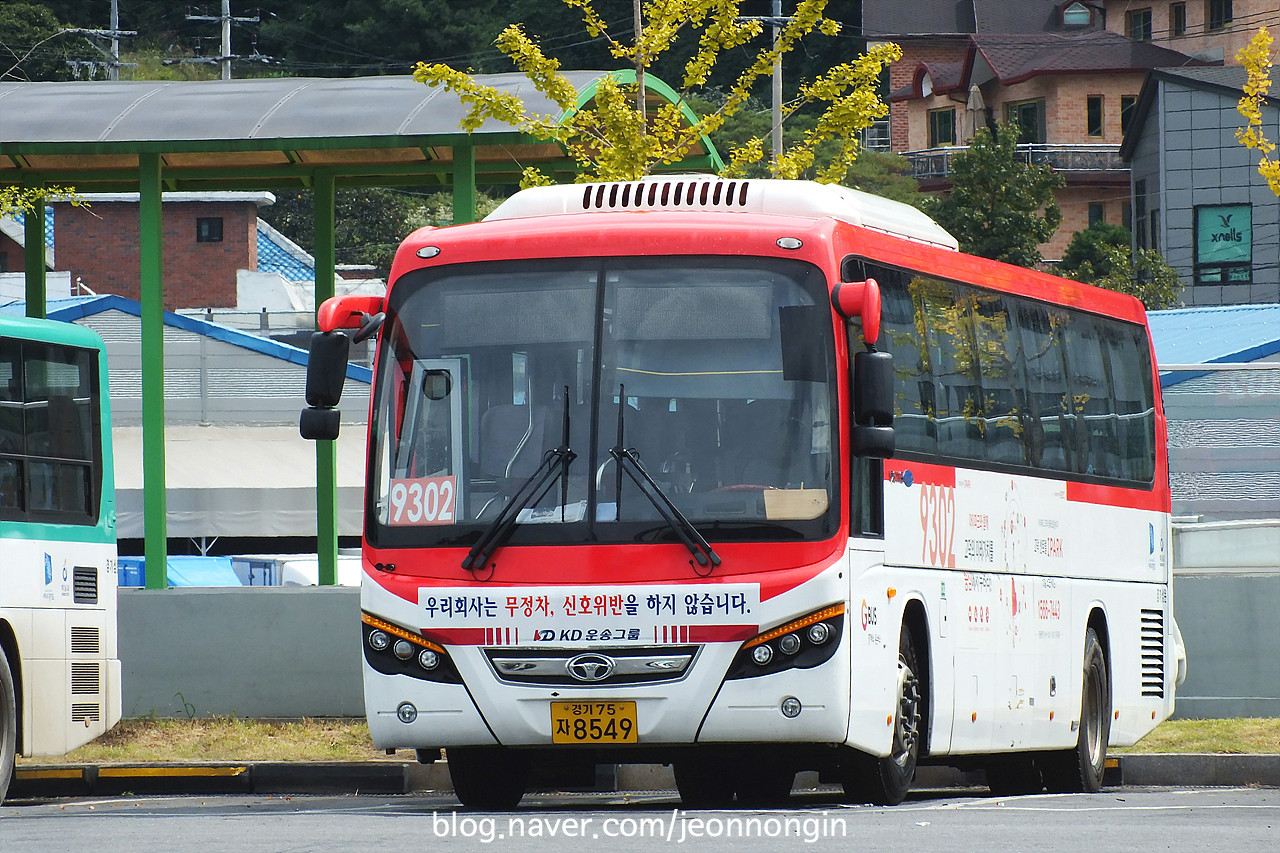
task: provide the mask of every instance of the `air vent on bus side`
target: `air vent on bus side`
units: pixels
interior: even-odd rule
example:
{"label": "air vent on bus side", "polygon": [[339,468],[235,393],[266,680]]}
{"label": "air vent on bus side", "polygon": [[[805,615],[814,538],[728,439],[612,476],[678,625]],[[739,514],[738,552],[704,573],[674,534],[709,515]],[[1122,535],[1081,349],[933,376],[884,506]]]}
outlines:
{"label": "air vent on bus side", "polygon": [[1152,609],[1140,609],[1141,676],[1141,692],[1143,696],[1163,698],[1165,694],[1165,683],[1164,614],[1162,610]]}
{"label": "air vent on bus side", "polygon": [[100,665],[95,662],[89,663],[73,662],[71,666],[71,695],[98,695],[101,691]]}
{"label": "air vent on bus side", "polygon": [[97,703],[73,703],[71,707],[72,723],[82,723],[86,725],[90,722],[100,722],[101,718],[102,706]]}
{"label": "air vent on bus side", "polygon": [[100,632],[97,627],[85,626],[71,626],[70,631],[70,646],[72,654],[79,654],[96,655],[100,654]]}
{"label": "air vent on bus side", "polygon": [[98,570],[94,567],[75,566],[73,570],[73,601],[77,604],[98,604]]}
{"label": "air vent on bus side", "polygon": [[744,208],[747,204],[750,183],[744,180],[734,181],[700,179],[686,176],[682,179],[650,180],[641,182],[588,184],[583,188],[582,211],[610,210],[674,209],[694,207],[731,210]]}

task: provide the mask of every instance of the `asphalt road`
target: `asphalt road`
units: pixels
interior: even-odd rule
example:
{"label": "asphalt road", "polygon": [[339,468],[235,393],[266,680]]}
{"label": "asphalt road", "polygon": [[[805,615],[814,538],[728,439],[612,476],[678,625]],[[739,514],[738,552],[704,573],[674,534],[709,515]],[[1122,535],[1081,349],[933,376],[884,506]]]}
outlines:
{"label": "asphalt road", "polygon": [[149,851],[328,851],[385,849],[475,851],[648,853],[677,846],[692,850],[772,853],[789,850],[890,850],[914,853],[976,851],[1076,853],[1086,850],[1273,852],[1280,848],[1280,790],[1263,788],[1143,788],[1095,794],[994,798],[981,791],[926,791],[895,808],[843,805],[834,796],[818,793],[795,796],[789,808],[768,810],[688,811],[669,793],[529,796],[516,812],[498,814],[459,811],[451,795],[131,797],[18,801],[0,809],[0,849],[7,853],[61,850],[92,850],[98,853]]}

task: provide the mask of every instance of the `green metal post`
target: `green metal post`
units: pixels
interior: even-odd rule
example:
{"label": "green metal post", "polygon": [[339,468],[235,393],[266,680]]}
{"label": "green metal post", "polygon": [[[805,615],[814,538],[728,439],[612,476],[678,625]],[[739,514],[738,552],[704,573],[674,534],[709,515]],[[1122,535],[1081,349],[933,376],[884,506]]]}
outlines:
{"label": "green metal post", "polygon": [[[316,483],[318,582],[321,586],[335,585],[337,581],[337,499],[336,444],[332,441],[316,441]],[[314,199],[315,301],[317,310],[322,302],[335,294],[335,179],[331,173],[318,173],[315,180]]]}
{"label": "green metal post", "polygon": [[469,144],[462,144],[453,146],[453,223],[458,224],[474,222],[476,218],[476,170],[474,145]]}
{"label": "green metal post", "polygon": [[[26,291],[26,316],[36,318],[46,317],[47,295],[46,252],[45,235],[45,204],[43,194],[32,199],[33,211],[26,215],[24,221],[24,260]],[[23,187],[29,191],[41,190],[42,186],[38,184],[28,184]]]}
{"label": "green metal post", "polygon": [[140,154],[139,204],[142,393],[143,427],[144,543],[147,589],[167,589],[167,489],[165,469],[164,364],[164,332],[162,270],[162,168],[159,154]]}

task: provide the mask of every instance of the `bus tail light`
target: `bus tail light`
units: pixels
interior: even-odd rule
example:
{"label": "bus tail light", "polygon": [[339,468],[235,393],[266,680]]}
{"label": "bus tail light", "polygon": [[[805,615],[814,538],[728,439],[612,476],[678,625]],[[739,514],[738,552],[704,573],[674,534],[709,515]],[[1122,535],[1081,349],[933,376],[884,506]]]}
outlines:
{"label": "bus tail light", "polygon": [[725,677],[730,680],[760,676],[794,668],[810,668],[821,664],[833,656],[843,629],[845,604],[837,604],[819,610],[760,634],[744,643]]}

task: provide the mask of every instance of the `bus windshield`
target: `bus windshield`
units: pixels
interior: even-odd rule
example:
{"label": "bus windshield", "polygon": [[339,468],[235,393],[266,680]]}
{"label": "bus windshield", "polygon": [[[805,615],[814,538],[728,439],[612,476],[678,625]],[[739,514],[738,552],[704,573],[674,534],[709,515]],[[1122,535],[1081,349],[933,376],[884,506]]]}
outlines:
{"label": "bus windshield", "polygon": [[[680,257],[498,262],[422,270],[402,277],[389,299],[389,334],[383,335],[371,433],[371,478],[368,536],[384,547],[474,544],[505,512],[511,516],[510,542],[547,543],[682,541],[681,529],[692,525],[709,540],[813,539],[832,536],[838,508],[832,445],[834,366],[828,287],[819,269],[800,261],[735,257]],[[675,522],[662,506],[667,500],[677,510]]]}

